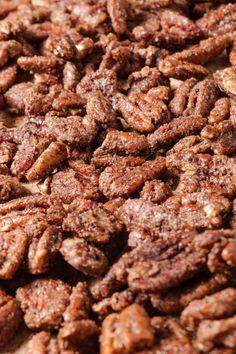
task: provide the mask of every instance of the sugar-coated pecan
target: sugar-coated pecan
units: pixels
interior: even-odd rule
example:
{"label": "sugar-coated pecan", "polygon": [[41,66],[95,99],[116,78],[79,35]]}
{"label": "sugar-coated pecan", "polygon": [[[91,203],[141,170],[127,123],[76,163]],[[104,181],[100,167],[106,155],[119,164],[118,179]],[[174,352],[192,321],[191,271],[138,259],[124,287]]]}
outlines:
{"label": "sugar-coated pecan", "polygon": [[6,294],[4,291],[0,290],[0,324],[1,322],[0,329],[1,329],[0,334],[0,347],[2,347],[8,343],[19,327],[21,321],[22,315],[19,304],[18,303],[14,298]]}
{"label": "sugar-coated pecan", "polygon": [[154,343],[154,338],[151,326],[150,320],[145,310],[140,306],[135,304],[128,307],[119,314],[111,314],[104,320],[102,328],[101,341],[101,354],[109,354],[133,353],[135,351],[150,347]]}
{"label": "sugar-coated pecan", "polygon": [[203,352],[207,352],[215,346],[220,345],[224,347],[234,348],[235,346],[236,329],[235,328],[236,316],[232,317],[218,320],[203,320],[200,324],[197,331],[197,335],[196,344],[197,348]]}
{"label": "sugar-coated pecan", "polygon": [[112,24],[114,31],[118,34],[122,34],[126,32],[126,16],[127,18],[126,9],[126,4],[125,0],[108,0],[107,3],[107,10],[112,22]]}
{"label": "sugar-coated pecan", "polygon": [[167,165],[168,169],[180,177],[180,182],[177,188],[177,193],[188,192],[198,192],[207,190],[213,193],[222,194],[229,197],[234,196],[236,192],[235,171],[236,162],[234,158],[230,158],[226,156],[214,156],[207,154],[196,154],[184,151],[168,156],[167,161]]}
{"label": "sugar-coated pecan", "polygon": [[171,188],[165,183],[159,180],[153,180],[151,181],[147,181],[144,185],[143,189],[140,193],[140,197],[146,200],[148,200],[154,203],[161,203],[168,199],[172,194]]}
{"label": "sugar-coated pecan", "polygon": [[235,98],[236,97],[236,93],[235,80],[236,71],[235,67],[229,67],[224,69],[216,71],[213,76],[216,82],[220,89],[224,92],[229,96],[233,98]]}
{"label": "sugar-coated pecan", "polygon": [[85,239],[77,238],[68,239],[62,241],[62,245],[60,251],[63,256],[68,263],[76,269],[87,275],[93,276],[95,277],[99,276],[104,273],[107,267],[108,262],[105,256],[102,251],[91,245],[89,245]]}
{"label": "sugar-coated pecan", "polygon": [[218,291],[225,287],[229,281],[227,275],[221,274],[216,274],[210,278],[195,282],[189,285],[183,286],[181,288],[173,289],[166,293],[160,294],[153,294],[151,297],[151,301],[154,308],[159,311],[167,314],[172,313],[179,313],[187,307],[192,301],[201,299]]}
{"label": "sugar-coated pecan", "polygon": [[24,319],[26,324],[29,328],[36,329],[54,329],[58,328],[62,320],[62,316],[68,304],[71,291],[70,286],[63,282],[59,280],[53,279],[38,279],[29,284],[24,287],[17,290],[16,298],[20,303],[21,308],[24,313]]}
{"label": "sugar-coated pecan", "polygon": [[226,97],[216,100],[214,108],[211,111],[208,118],[208,122],[211,124],[219,123],[220,122],[228,118],[229,118],[230,110],[230,99]]}
{"label": "sugar-coated pecan", "polygon": [[89,143],[93,141],[96,136],[97,132],[97,125],[90,117],[86,117],[82,118],[78,116],[71,116],[66,118],[62,117],[52,116],[48,116],[44,121],[42,127],[42,131],[47,137],[56,139],[60,141],[68,143],[75,144],[79,146],[85,146]]}
{"label": "sugar-coated pecan", "polygon": [[207,320],[207,319],[211,320],[229,316],[235,313],[236,309],[235,304],[235,296],[236,290],[233,288],[228,288],[209,296],[207,296],[200,300],[195,300],[190,303],[184,310],[181,315],[181,322],[187,329],[192,330],[197,327],[202,320]]}
{"label": "sugar-coated pecan", "polygon": [[80,78],[80,74],[79,71],[77,67],[73,62],[67,61],[64,67],[63,72],[63,85],[66,90],[76,91],[75,90]]}
{"label": "sugar-coated pecan", "polygon": [[20,229],[16,229],[8,232],[1,232],[0,245],[0,259],[1,257],[0,264],[1,262],[0,271],[0,279],[9,279],[13,277],[20,266],[22,262],[25,255],[28,243],[28,236],[24,231]]}
{"label": "sugar-coated pecan", "polygon": [[[58,353],[59,349],[58,344],[56,339],[52,338],[52,336],[49,332],[43,331],[42,331],[35,334],[30,338],[25,347],[25,353],[28,354],[32,354],[36,352],[42,354],[51,352]],[[73,352],[69,353],[73,354]]]}
{"label": "sugar-coated pecan", "polygon": [[188,97],[193,87],[196,85],[197,81],[195,78],[190,78],[182,82],[176,90],[174,96],[169,105],[172,113],[177,117],[182,115],[187,105]]}
{"label": "sugar-coated pecan", "polygon": [[172,144],[176,142],[181,138],[185,136],[196,132],[200,130],[204,127],[206,123],[206,119],[201,116],[197,115],[192,115],[188,116],[182,116],[174,119],[168,123],[166,123],[161,126],[148,136],[149,143],[150,147],[154,149],[156,148],[160,148],[164,146]]}
{"label": "sugar-coated pecan", "polygon": [[22,51],[22,46],[18,41],[14,40],[10,40],[8,41],[0,41],[0,67],[5,65],[8,61],[10,59],[20,55]]}
{"label": "sugar-coated pecan", "polygon": [[236,127],[234,123],[230,120],[224,120],[226,121],[222,121],[218,124],[213,125],[208,125],[202,130],[201,135],[203,138],[207,140],[211,144],[211,148],[214,152],[215,154],[226,155],[231,155],[235,154],[236,150],[236,145],[235,141],[236,133]]}
{"label": "sugar-coated pecan", "polygon": [[17,63],[20,68],[28,71],[35,72],[33,73],[42,71],[49,70],[49,71],[56,68],[62,64],[58,58],[52,56],[50,57],[38,56],[34,56],[32,57],[22,57],[18,58]]}
{"label": "sugar-coated pecan", "polygon": [[9,176],[0,175],[0,200],[1,202],[5,202],[12,199],[21,197],[29,194],[29,191],[20,183],[19,182],[17,178]]}
{"label": "sugar-coated pecan", "polygon": [[100,194],[98,187],[98,179],[99,177],[95,170],[93,166],[85,164],[83,161],[79,160],[80,161],[74,161],[69,162],[70,168],[65,169],[60,171],[53,175],[52,179],[50,183],[51,193],[54,195],[58,196],[66,203],[70,203],[77,197],[95,200],[99,198]]}
{"label": "sugar-coated pecan", "polygon": [[17,73],[17,69],[16,65],[13,65],[2,69],[0,72],[0,93],[3,93],[9,89],[14,83],[16,79]]}
{"label": "sugar-coated pecan", "polygon": [[70,300],[69,304],[64,313],[63,316],[64,321],[67,322],[75,321],[88,318],[91,306],[91,297],[88,288],[87,284],[82,282],[79,282],[72,290],[72,292],[70,296]]}
{"label": "sugar-coated pecan", "polygon": [[129,165],[124,161],[123,163],[116,163],[111,166],[106,168],[101,174],[99,180],[99,187],[101,191],[104,195],[110,199],[118,197],[122,197],[126,198],[134,194],[141,189],[146,181],[158,177],[164,173],[166,169],[165,158],[161,157],[157,157],[154,161],[147,161],[139,166],[133,167]]}
{"label": "sugar-coated pecan", "polygon": [[235,4],[231,3],[227,4],[226,4],[219,6],[219,7],[208,12],[201,18],[197,21],[197,25],[206,36],[214,36],[216,37],[227,32],[232,33],[236,30],[235,19],[235,14],[236,8]]}
{"label": "sugar-coated pecan", "polygon": [[116,115],[109,100],[106,98],[100,90],[97,90],[92,92],[87,101],[87,113],[90,118],[99,124],[100,124],[105,128],[116,124]]}
{"label": "sugar-coated pecan", "polygon": [[83,238],[88,241],[100,244],[107,243],[111,238],[120,233],[122,229],[122,225],[114,216],[110,211],[104,208],[102,204],[94,202],[90,200],[79,199],[75,199],[69,207],[67,216],[64,220],[63,225],[63,230],[75,233],[78,237]]}

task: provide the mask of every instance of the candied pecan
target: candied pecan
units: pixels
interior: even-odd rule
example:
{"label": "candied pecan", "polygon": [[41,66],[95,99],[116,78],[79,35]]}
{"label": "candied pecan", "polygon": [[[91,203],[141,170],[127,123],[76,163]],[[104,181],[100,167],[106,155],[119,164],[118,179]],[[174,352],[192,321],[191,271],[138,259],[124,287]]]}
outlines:
{"label": "candied pecan", "polygon": [[69,298],[71,291],[70,286],[66,284],[59,280],[51,279],[38,279],[27,285],[17,290],[16,297],[20,304],[21,308],[24,313],[24,319],[26,324],[29,328],[36,329],[54,329],[58,328],[62,320],[62,316],[69,302]]}
{"label": "candied pecan", "polygon": [[195,78],[189,78],[180,84],[178,88],[176,90],[173,98],[171,101],[169,106],[171,111],[176,117],[182,115],[184,111],[187,104],[188,97],[193,87],[196,85],[197,81]]}
{"label": "candied pecan", "polygon": [[3,93],[9,89],[14,83],[16,79],[17,73],[17,69],[16,65],[13,65],[2,69],[0,72],[0,93]]}
{"label": "candied pecan", "polygon": [[236,150],[236,128],[235,124],[231,121],[230,120],[226,120],[212,126],[207,125],[203,130],[202,129],[201,135],[203,138],[210,142],[211,146],[211,148],[214,152],[215,154],[226,155],[231,155],[235,154]]}
{"label": "candied pecan", "polygon": [[[69,353],[71,353],[71,345],[73,350],[75,348],[79,349],[79,352],[86,354],[94,353],[98,351],[97,347],[98,337],[100,333],[100,329],[95,322],[89,319],[84,320],[76,321],[65,323],[59,332],[58,338],[59,344],[62,340],[62,346],[66,353],[68,353],[67,351],[69,348]],[[76,350],[75,353],[79,353]]]}
{"label": "candied pecan", "polygon": [[224,68],[226,69],[216,71],[213,75],[214,78],[221,91],[225,92],[227,95],[233,98],[235,98],[236,97],[235,78],[236,72],[236,68],[234,67],[227,67],[229,68]]}
{"label": "candied pecan", "polygon": [[28,251],[27,268],[31,274],[41,274],[45,273],[49,270],[56,255],[59,251],[61,244],[62,240],[62,236],[58,228],[50,225],[42,233],[41,238],[34,237],[29,247]]}
{"label": "candied pecan", "polygon": [[31,57],[22,57],[18,58],[17,63],[20,68],[29,71],[33,72],[33,73],[42,71],[47,70],[51,70],[56,68],[60,65],[63,64],[55,57],[51,56],[51,57],[38,56],[35,56]]}
{"label": "candied pecan", "polygon": [[16,145],[10,142],[5,142],[3,141],[0,145],[0,164],[5,164],[9,165],[11,163],[15,153],[16,147]]}
{"label": "candied pecan", "polygon": [[0,243],[0,259],[1,257],[0,278],[3,279],[11,279],[14,275],[20,266],[23,260],[26,250],[28,243],[28,237],[26,233],[20,229],[16,229],[8,232],[1,232]]}
{"label": "candied pecan", "polygon": [[212,10],[205,13],[203,17],[198,20],[197,20],[196,24],[206,36],[214,36],[216,37],[222,34],[229,33],[233,33],[236,29],[235,19],[236,5],[232,3],[228,4],[222,5],[217,8]]}
{"label": "candied pecan", "polygon": [[121,156],[117,154],[102,154],[100,155],[101,150],[98,149],[98,154],[94,154],[94,156],[92,159],[92,164],[96,167],[104,169],[105,168],[109,166],[123,164],[121,165],[126,165],[134,167],[135,166],[139,166],[145,162],[145,161],[144,157],[130,155],[126,156]]}
{"label": "candied pecan", "polygon": [[148,200],[154,203],[162,203],[172,195],[172,192],[169,186],[165,183],[159,180],[151,180],[153,181],[149,181],[145,182],[144,186],[141,192],[140,193],[140,197],[146,200]]}
{"label": "candied pecan", "polygon": [[192,88],[189,94],[188,101],[184,115],[200,115],[204,117],[208,117],[211,110],[214,106],[216,101],[219,97],[219,91],[213,80],[209,79],[205,79],[205,80],[198,83]]}
{"label": "candied pecan", "polygon": [[172,4],[172,0],[126,0],[135,8],[136,8],[144,10],[156,10],[160,8],[161,7],[166,7]]}
{"label": "candied pecan", "polygon": [[45,118],[45,119],[42,125],[42,133],[46,135],[47,137],[56,139],[67,143],[76,144],[80,146],[85,146],[93,141],[96,136],[97,132],[97,126],[95,122],[91,118],[87,117],[82,118],[78,116],[71,116],[64,118],[65,117],[49,116]]}
{"label": "candied pecan", "polygon": [[187,17],[183,15],[176,11],[172,11],[171,9],[163,9],[160,16],[161,23],[161,27],[162,27],[160,35],[161,35],[161,42],[169,46],[185,46],[188,41],[194,40],[198,38],[200,33],[199,29],[194,22]]}
{"label": "candied pecan", "polygon": [[88,318],[91,305],[91,300],[87,284],[85,283],[79,282],[72,290],[72,292],[70,298],[70,302],[63,315],[63,318],[65,322],[77,321],[78,320],[86,319]]}
{"label": "candied pecan", "polygon": [[0,41],[0,67],[5,65],[8,61],[10,59],[20,55],[22,51],[22,46],[18,41],[12,40],[8,40],[10,41]]}
{"label": "candied pecan", "polygon": [[[203,320],[200,324],[198,328],[197,333],[196,345],[201,351],[206,352],[213,348],[215,344],[222,345],[231,348],[235,348],[236,328],[235,329],[236,323],[236,316],[234,316],[229,318],[217,320]],[[225,353],[222,350],[221,352]]]}
{"label": "candied pecan", "polygon": [[62,246],[60,250],[61,253],[64,257],[66,261],[76,269],[80,271],[86,275],[88,275],[96,277],[104,273],[108,265],[108,261],[102,251],[93,246],[89,245],[86,240],[78,238],[69,239],[69,238],[62,242]]}
{"label": "candied pecan", "polygon": [[50,109],[51,103],[47,96],[48,90],[46,86],[41,84],[34,84],[30,82],[23,82],[18,84],[13,85],[4,95],[5,102],[12,112],[17,114],[22,113],[29,115],[33,114],[38,115],[46,113]]}
{"label": "candied pecan", "polygon": [[[37,163],[33,170],[31,171],[33,178],[37,176],[36,172],[39,172],[39,177],[41,176],[40,172],[47,173],[47,169],[45,170],[44,166],[39,166],[42,162],[42,157],[48,165],[48,162],[46,160],[50,155],[53,151],[48,148],[49,141],[38,136],[34,135],[30,133],[26,133],[23,137],[21,143],[18,147],[18,149],[14,157],[13,162],[11,166],[11,173],[19,178],[26,175],[28,170],[36,163]],[[44,157],[41,155],[44,154]],[[53,158],[56,160],[56,157]],[[40,170],[41,167],[41,172]]]}
{"label": "candied pecan", "polygon": [[[164,103],[159,99],[154,107],[150,106],[150,102],[146,101],[141,97],[141,102],[134,102],[129,98],[120,93],[116,95],[116,106],[121,113],[124,119],[129,126],[135,130],[142,133],[149,133],[155,130],[155,123],[166,118],[166,111],[164,118],[162,111]],[[133,97],[140,98],[140,94],[136,94],[138,95]],[[158,110],[161,111],[157,114]],[[160,103],[162,105],[160,108]]]}
{"label": "candied pecan", "polygon": [[63,83],[64,89],[68,90],[75,91],[80,78],[80,74],[78,69],[76,65],[72,62],[67,61],[64,67],[63,72]]}
{"label": "candied pecan", "polygon": [[157,129],[151,134],[148,137],[150,147],[154,149],[160,147],[174,143],[184,136],[189,135],[200,130],[204,127],[206,123],[206,119],[201,116],[191,115],[189,116],[182,116],[174,119],[168,123],[164,124]]}
{"label": "candied pecan", "polygon": [[112,213],[105,208],[103,206],[101,203],[97,203],[90,200],[79,199],[75,199],[73,203],[69,207],[67,216],[63,222],[63,230],[75,233],[77,236],[89,241],[100,244],[106,243],[113,237],[121,232],[122,228],[122,224],[114,217]]}
{"label": "candied pecan", "polygon": [[232,66],[236,65],[236,45],[235,41],[234,41],[232,46],[230,50],[229,57],[229,61]]}
{"label": "candied pecan", "polygon": [[[51,352],[58,353],[59,351],[58,344],[56,340],[52,338],[51,334],[48,332],[42,331],[35,334],[33,335],[27,343],[25,347],[25,353],[28,354],[32,354],[36,353],[40,354],[53,353]],[[69,352],[69,354],[74,354],[70,352]]]}
{"label": "candied pecan", "polygon": [[104,321],[102,327],[102,332],[100,340],[101,342],[101,353],[104,354],[110,353],[111,354],[132,353],[135,351],[150,347],[154,341],[154,337],[151,326],[150,320],[145,310],[139,305],[133,304],[135,305],[131,305],[125,309],[119,314],[112,314],[107,317]]}
{"label": "candied pecan", "polygon": [[9,341],[15,333],[19,326],[21,321],[22,315],[18,302],[12,297],[6,294],[5,294],[3,290],[0,290],[0,324],[1,322],[0,329],[0,347],[2,347],[6,344],[10,342]]}
{"label": "candied pecan", "polygon": [[211,124],[219,123],[220,122],[228,118],[230,113],[230,99],[226,97],[219,99],[215,102],[215,106],[214,107],[211,111],[208,118],[208,122]]}
{"label": "candied pecan", "polygon": [[176,191],[178,193],[189,192],[187,193],[204,191],[206,190],[212,193],[218,193],[229,197],[234,196],[236,192],[235,171],[236,162],[234,158],[230,158],[226,156],[219,156],[215,155],[213,156],[206,154],[196,154],[184,151],[179,153],[174,154],[167,157],[167,166],[170,171],[176,174],[180,177],[180,182]]}
{"label": "candied pecan", "polygon": [[115,154],[126,155],[133,154],[135,155],[144,152],[148,151],[148,145],[147,138],[143,135],[131,132],[126,132],[110,129],[107,134],[105,139],[102,144],[94,153],[94,157],[100,156],[106,154]]}
{"label": "candied pecan", "polygon": [[85,2],[79,1],[81,2],[76,2],[72,9],[72,15],[76,16],[77,21],[78,21],[82,31],[87,33],[96,32],[101,24],[103,24],[107,18],[107,15],[104,8],[99,3],[91,4]]}
{"label": "candied pecan", "polygon": [[93,304],[92,308],[94,312],[98,314],[101,318],[104,318],[109,314],[113,312],[119,312],[121,311],[133,303],[135,295],[132,291],[128,289],[121,292],[114,293],[110,298],[106,298],[101,301],[98,303]]}
{"label": "candied pecan", "polygon": [[212,194],[198,193],[193,193],[191,194],[179,195],[171,197],[161,205],[157,205],[149,201],[138,199],[128,200],[123,204],[119,210],[120,217],[126,226],[128,231],[139,230],[144,230],[148,232],[149,236],[158,236],[167,232],[173,232],[178,233],[193,231],[201,231],[205,229],[220,228],[223,222],[223,215],[230,209],[230,204],[226,198]]}
{"label": "candied pecan", "polygon": [[220,290],[227,285],[228,281],[228,277],[222,274],[215,274],[211,278],[202,280],[202,281],[191,284],[187,284],[183,287],[174,289],[166,293],[162,294],[151,294],[151,300],[152,304],[155,309],[161,312],[168,313],[177,313],[182,311],[186,307],[194,300],[201,299],[208,295],[210,295]]}
{"label": "candied pecan", "polygon": [[33,164],[28,171],[26,175],[26,178],[30,181],[43,177],[51,172],[63,161],[67,158],[67,149],[65,144],[64,143],[56,142],[52,142],[42,153],[36,160]]}
{"label": "candied pecan", "polygon": [[158,88],[159,85],[164,85],[165,88],[168,89],[168,79],[164,78],[160,71],[156,68],[151,68],[148,66],[144,66],[141,70],[137,72],[133,72],[129,77],[128,79],[129,85],[130,86],[129,93],[134,93],[132,92],[141,93],[147,93],[150,89],[154,88]]}
{"label": "candied pecan", "polygon": [[203,299],[197,300],[192,301],[184,310],[181,315],[181,322],[188,330],[192,330],[197,327],[202,320],[208,320],[216,319],[224,317],[229,316],[235,313],[236,308],[235,299],[236,290],[232,288],[228,288],[209,296],[204,297]]}
{"label": "candied pecan", "polygon": [[173,77],[179,79],[187,79],[192,76],[194,77],[201,78],[208,75],[208,71],[202,66],[210,60],[218,56],[226,47],[230,45],[232,41],[231,37],[226,35],[222,35],[215,38],[210,38],[203,40],[197,44],[186,49],[181,52],[178,52],[171,55],[162,60],[159,65],[159,69],[165,76],[169,77]]}
{"label": "candied pecan", "polygon": [[126,31],[126,16],[127,18],[126,11],[126,5],[125,0],[108,0],[107,3],[107,10],[112,22],[112,24],[114,31],[118,34],[124,34]]}
{"label": "candied pecan", "polygon": [[14,198],[18,198],[22,196],[30,194],[29,193],[29,191],[20,183],[19,182],[17,178],[9,176],[5,176],[0,174],[0,200],[1,202],[5,202]]}
{"label": "candied pecan", "polygon": [[116,115],[109,100],[106,98],[100,90],[94,90],[88,98],[86,107],[88,116],[93,120],[99,124],[104,128],[106,128],[115,124],[116,122]]}
{"label": "candied pecan", "polygon": [[53,175],[52,179],[50,183],[51,192],[52,194],[60,197],[64,203],[71,203],[76,197],[80,197],[86,199],[91,199],[96,200],[99,198],[100,194],[98,187],[98,179],[99,177],[95,170],[93,166],[85,164],[83,161],[79,160],[74,162],[69,162],[70,168],[65,169],[60,171]]}
{"label": "candied pecan", "polygon": [[165,172],[166,168],[165,162],[165,158],[161,157],[157,157],[154,161],[147,161],[139,166],[133,167],[129,165],[124,161],[119,163],[116,163],[111,166],[106,168],[101,174],[99,180],[99,187],[101,191],[104,195],[110,199],[118,197],[124,197],[126,198],[132,195],[136,192],[141,189],[145,182],[150,179],[157,178]]}

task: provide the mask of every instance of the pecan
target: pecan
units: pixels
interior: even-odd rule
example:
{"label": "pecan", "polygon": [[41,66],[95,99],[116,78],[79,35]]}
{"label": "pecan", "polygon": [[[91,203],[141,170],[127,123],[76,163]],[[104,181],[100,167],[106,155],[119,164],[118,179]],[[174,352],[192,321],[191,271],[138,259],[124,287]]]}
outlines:
{"label": "pecan", "polygon": [[65,322],[77,321],[77,320],[86,319],[88,318],[91,305],[91,300],[87,285],[86,283],[79,282],[72,290],[72,292],[70,298],[70,302],[63,315],[63,318]]}
{"label": "pecan", "polygon": [[205,139],[211,144],[211,148],[214,152],[215,154],[226,155],[233,155],[236,151],[236,145],[235,141],[236,133],[236,128],[235,124],[231,121],[230,120],[226,120],[212,126],[207,125],[201,132],[201,136]]}
{"label": "pecan", "polygon": [[190,303],[184,310],[181,315],[181,322],[187,329],[192,330],[197,327],[202,320],[207,320],[207,319],[211,320],[221,318],[222,316],[226,317],[231,315],[235,313],[236,309],[235,304],[235,298],[236,290],[232,288],[228,288],[209,296],[207,296],[200,300],[195,300]]}
{"label": "pecan", "polygon": [[[52,335],[48,332],[42,331],[33,335],[27,343],[25,347],[25,353],[28,354],[32,354],[36,352],[41,353],[53,352],[58,353],[59,351],[58,344],[56,339],[52,338]],[[73,352],[69,354],[74,354]]]}
{"label": "pecan", "polygon": [[197,331],[197,336],[196,345],[202,352],[207,352],[215,346],[213,345],[220,345],[231,348],[234,348],[235,344],[235,338],[236,334],[235,328],[236,316],[228,318],[219,320],[204,320],[201,322]]}
{"label": "pecan", "polygon": [[140,197],[146,200],[148,200],[154,203],[158,203],[160,204],[169,198],[172,194],[172,192],[169,186],[165,183],[159,180],[151,180],[153,181],[149,181],[145,182],[144,186],[141,192],[140,193]]}
{"label": "pecan", "polygon": [[99,177],[95,170],[93,166],[85,164],[83,161],[79,160],[77,161],[69,161],[69,166],[71,167],[60,171],[53,175],[50,185],[52,195],[55,195],[60,197],[64,203],[70,203],[77,197],[95,200],[99,199],[100,193],[98,187],[98,179]]}
{"label": "pecan", "polygon": [[23,260],[26,250],[28,243],[28,237],[26,233],[20,229],[16,229],[8,232],[1,232],[0,251],[1,262],[0,275],[0,279],[8,279],[12,278],[20,266]]}
{"label": "pecan", "polygon": [[[230,204],[226,198],[211,194],[197,193],[190,194],[180,195],[171,197],[161,205],[157,205],[149,201],[139,199],[127,200],[119,210],[120,217],[126,226],[128,231],[143,230],[149,233],[149,237],[153,237],[173,231],[177,234],[182,232],[198,230],[199,231],[206,229],[218,228],[222,225],[224,213],[230,208]],[[141,209],[143,213],[139,213]]]}
{"label": "pecan", "polygon": [[100,90],[97,90],[92,92],[87,101],[87,113],[90,118],[99,124],[101,124],[102,127],[106,128],[115,124],[116,122],[116,115],[109,100],[106,98]]}
{"label": "pecan", "polygon": [[0,175],[0,200],[3,202],[5,202],[14,198],[18,198],[22,196],[30,194],[29,193],[29,191],[20,183],[19,182],[17,178],[9,176]]}
{"label": "pecan", "polygon": [[62,63],[60,60],[55,57],[51,56],[52,57],[38,56],[35,56],[31,57],[22,57],[18,58],[17,63],[20,68],[34,73],[37,72],[45,71],[45,70],[49,71],[54,69],[61,65]]}
{"label": "pecan", "polygon": [[235,19],[235,12],[236,8],[235,4],[232,3],[228,4],[222,5],[217,8],[205,13],[204,16],[197,21],[197,25],[206,36],[212,36],[216,37],[222,34],[228,33],[232,33],[236,30]]}
{"label": "pecan", "polygon": [[[164,78],[160,71],[156,68],[151,68],[148,66],[144,66],[141,70],[137,72],[133,72],[128,78],[130,89],[129,88],[129,93],[134,93],[132,92],[141,93],[146,93],[153,88],[157,88],[161,85],[166,88],[164,89],[168,91],[168,79]],[[157,96],[160,98],[160,95]]]}
{"label": "pecan", "polygon": [[63,85],[66,90],[68,90],[75,91],[75,90],[80,78],[80,74],[78,69],[74,63],[72,62],[67,61],[64,67],[63,72]]}
{"label": "pecan", "polygon": [[236,70],[235,67],[230,67],[228,68],[224,68],[226,69],[216,71],[213,75],[215,80],[221,91],[225,92],[228,95],[233,98],[235,98],[236,96],[235,77]]}
{"label": "pecan", "polygon": [[89,200],[75,199],[73,203],[69,207],[67,216],[64,220],[63,225],[64,230],[75,233],[80,237],[92,242],[100,244],[106,243],[113,237],[121,232],[122,228],[122,224],[114,217],[112,213],[103,207],[103,205]]}
{"label": "pecan", "polygon": [[141,189],[145,182],[150,179],[156,178],[163,174],[166,170],[165,159],[161,157],[157,157],[154,161],[147,161],[139,166],[133,167],[129,165],[124,161],[116,164],[116,163],[111,166],[106,168],[101,174],[99,180],[99,187],[103,194],[110,199],[118,197],[124,197],[126,198],[132,195],[137,191]]}
{"label": "pecan", "polygon": [[159,63],[159,69],[165,76],[169,77],[173,77],[179,79],[187,79],[192,76],[197,78],[201,78],[208,75],[208,71],[201,65],[203,65],[220,54],[226,47],[230,45],[232,41],[231,37],[226,35],[222,35],[215,38],[209,38],[200,42],[200,43],[193,46],[180,52],[168,56]]}
{"label": "pecan", "polygon": [[169,292],[161,294],[155,294],[151,295],[151,301],[154,308],[159,311],[165,313],[179,313],[185,309],[192,301],[201,299],[208,295],[214,294],[215,292],[220,290],[226,286],[229,280],[227,276],[222,274],[215,274],[211,278],[202,280],[189,285],[189,284],[177,289],[172,289]]}
{"label": "pecan", "polygon": [[70,286],[66,284],[59,280],[49,279],[38,279],[29,284],[24,287],[17,290],[16,297],[20,304],[21,308],[24,313],[24,319],[26,324],[29,328],[36,329],[54,329],[58,328],[62,320],[62,316],[69,302],[69,298],[71,291]]}
{"label": "pecan", "polygon": [[158,148],[175,143],[181,138],[187,135],[189,135],[200,130],[204,127],[206,123],[206,119],[201,116],[197,116],[182,116],[174,119],[168,123],[164,124],[157,129],[151,134],[148,137],[150,147],[154,149]]}
{"label": "pecan", "polygon": [[7,344],[12,337],[15,333],[19,326],[21,321],[22,315],[18,302],[12,297],[4,293],[4,291],[0,290],[0,314],[1,324],[0,329],[1,327],[0,336],[0,347],[2,347]]}
{"label": "pecan", "polygon": [[188,192],[198,192],[206,190],[211,191],[211,193],[215,193],[222,194],[229,197],[234,196],[236,192],[235,173],[235,164],[236,162],[234,158],[230,158],[226,156],[219,156],[215,155],[213,156],[206,154],[195,154],[192,152],[183,151],[169,156],[167,159],[167,165],[168,169],[180,177],[180,182],[176,191],[177,193]]}
{"label": "pecan", "polygon": [[111,353],[111,354],[115,353],[119,354],[124,353],[132,353],[135,351],[152,346],[154,339],[151,326],[149,317],[145,311],[141,306],[137,305],[131,305],[124,310],[119,314],[111,314],[104,320],[102,328],[101,341],[101,353],[104,354]]}
{"label": "pecan", "polygon": [[81,146],[85,146],[89,143],[93,141],[96,136],[97,132],[97,126],[95,122],[91,119],[87,117],[82,118],[78,116],[71,116],[66,118],[62,117],[52,116],[48,116],[44,121],[42,127],[42,131],[47,137],[56,139],[63,142],[74,144]]}
{"label": "pecan", "polygon": [[10,59],[20,55],[22,51],[22,46],[18,41],[12,40],[8,40],[10,41],[0,41],[0,67],[5,65],[8,61]]}
{"label": "pecan", "polygon": [[17,69],[16,65],[13,65],[6,68],[3,68],[0,72],[0,93],[3,93],[9,89],[14,83],[16,79],[17,73]]}
{"label": "pecan", "polygon": [[66,261],[76,269],[80,271],[86,275],[94,276],[95,277],[99,276],[104,273],[107,267],[108,262],[105,256],[102,251],[93,246],[89,245],[86,240],[78,238],[72,239],[67,239],[62,242],[62,246],[60,250],[61,253],[64,257]]}
{"label": "pecan", "polygon": [[174,96],[169,105],[172,113],[177,117],[182,115],[187,105],[188,97],[193,87],[196,85],[197,81],[195,78],[189,78],[180,84],[178,88],[176,90]]}
{"label": "pecan", "polygon": [[211,124],[219,123],[220,122],[228,118],[230,113],[230,99],[225,97],[225,98],[218,99],[215,103],[215,105],[213,109],[211,111],[208,118],[208,122]]}
{"label": "pecan", "polygon": [[126,4],[124,0],[108,0],[107,3],[107,10],[112,22],[112,24],[114,31],[118,34],[122,34],[126,32],[126,16],[127,18],[126,11]]}

